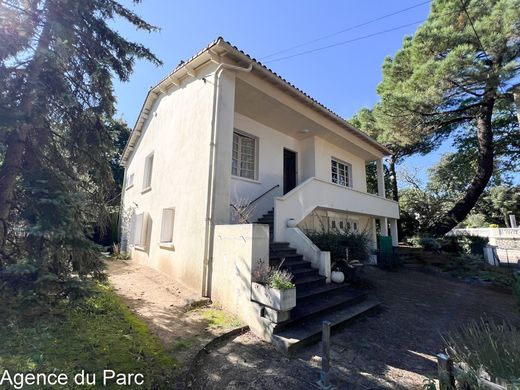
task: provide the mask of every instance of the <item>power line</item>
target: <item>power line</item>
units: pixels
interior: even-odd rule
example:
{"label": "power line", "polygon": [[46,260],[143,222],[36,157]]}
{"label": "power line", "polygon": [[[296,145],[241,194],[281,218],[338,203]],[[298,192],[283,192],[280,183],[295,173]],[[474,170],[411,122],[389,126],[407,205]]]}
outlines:
{"label": "power line", "polygon": [[387,14],[377,18],[369,20],[353,26],[351,26],[333,33],[308,41],[296,45],[288,48],[284,49],[278,51],[263,57],[260,57],[259,60],[263,60],[301,47],[341,34],[345,32],[353,30],[387,18],[407,11],[421,6],[430,2],[430,0],[422,2],[400,10]]}
{"label": "power line", "polygon": [[398,26],[393,28],[380,31],[366,35],[344,41],[329,45],[309,50],[301,52],[291,55],[274,59],[269,61],[264,62],[265,64],[279,61],[300,56],[311,53],[335,47],[365,39],[376,36],[381,35],[407,27],[421,23],[426,21],[426,18],[421,20],[410,23]]}

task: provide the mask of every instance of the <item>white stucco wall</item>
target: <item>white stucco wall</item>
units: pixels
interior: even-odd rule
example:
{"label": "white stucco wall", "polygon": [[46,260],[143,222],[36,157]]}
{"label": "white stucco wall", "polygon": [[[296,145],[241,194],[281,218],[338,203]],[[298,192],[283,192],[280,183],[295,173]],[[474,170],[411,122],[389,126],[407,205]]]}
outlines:
{"label": "white stucco wall", "polygon": [[[126,166],[126,177],[134,173],[134,187],[123,191],[123,206],[126,211],[134,208],[136,213],[148,212],[150,216],[149,241],[147,249],[131,249],[132,259],[145,263],[183,281],[200,292],[203,263],[204,237],[207,199],[210,134],[212,122],[214,88],[212,83],[205,83],[200,76],[196,79],[191,78],[183,82],[180,88],[175,87],[159,98],[153,107],[143,128],[143,132]],[[162,209],[175,207],[175,220],[173,234],[173,248],[165,249],[160,247],[160,237]],[[142,194],[145,158],[153,151],[154,155],[151,190]]]}
{"label": "white stucco wall", "polygon": [[236,112],[234,127],[257,138],[258,146],[257,168],[258,172],[257,180],[250,180],[232,176],[230,190],[231,202],[235,202],[239,199],[246,199],[251,201],[274,186],[280,185],[257,203],[252,216],[251,223],[274,206],[273,197],[280,196],[283,191],[283,149],[288,149],[297,153],[297,185],[312,177],[317,177],[324,180],[331,181],[331,158],[336,158],[351,165],[352,178],[351,179],[352,187],[357,190],[366,192],[366,163],[364,159],[348,151],[334,145],[321,138],[313,136],[299,140]]}

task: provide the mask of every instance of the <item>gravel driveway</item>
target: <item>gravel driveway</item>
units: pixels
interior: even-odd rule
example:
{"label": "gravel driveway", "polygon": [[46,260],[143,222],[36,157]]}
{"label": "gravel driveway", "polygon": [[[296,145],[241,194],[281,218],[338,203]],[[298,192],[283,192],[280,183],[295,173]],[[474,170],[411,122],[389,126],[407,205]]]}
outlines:
{"label": "gravel driveway", "polygon": [[[490,289],[415,271],[386,272],[372,267],[365,270],[366,276],[374,286],[374,293],[383,303],[383,311],[348,326],[332,337],[332,383],[339,389],[421,389],[425,378],[436,374],[435,355],[443,349],[442,335],[447,331],[454,329],[468,319],[477,318],[485,314],[490,317],[503,318],[520,327],[520,317],[512,295]],[[309,346],[291,358],[281,355],[270,345],[258,339],[249,332],[214,348],[197,361],[192,369],[195,374],[188,383],[192,389],[311,389],[319,376],[320,344]]]}

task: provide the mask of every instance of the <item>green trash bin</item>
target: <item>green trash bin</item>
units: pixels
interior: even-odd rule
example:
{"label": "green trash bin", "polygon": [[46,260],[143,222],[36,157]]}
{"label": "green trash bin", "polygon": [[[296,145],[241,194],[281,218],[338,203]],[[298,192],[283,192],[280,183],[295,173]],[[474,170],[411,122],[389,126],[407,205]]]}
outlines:
{"label": "green trash bin", "polygon": [[394,250],[392,243],[392,238],[389,236],[378,236],[378,263],[385,268],[392,269],[397,268],[400,264],[399,258],[397,254]]}

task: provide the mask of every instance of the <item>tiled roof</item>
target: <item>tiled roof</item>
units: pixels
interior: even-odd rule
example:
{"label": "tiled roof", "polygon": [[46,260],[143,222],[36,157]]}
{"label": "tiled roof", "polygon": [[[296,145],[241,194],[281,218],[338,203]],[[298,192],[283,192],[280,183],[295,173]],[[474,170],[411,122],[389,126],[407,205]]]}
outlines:
{"label": "tiled roof", "polygon": [[212,48],[219,45],[225,44],[234,52],[228,54],[239,54],[251,61],[256,65],[276,78],[279,82],[300,95],[315,106],[320,109],[321,112],[341,125],[358,137],[369,143],[385,155],[391,154],[390,150],[376,141],[365,133],[351,125],[342,117],[288,81],[259,61],[230,43],[220,36],[204,48],[185,61],[181,61],[171,73],[160,81],[158,84],[151,88],[148,93],[142,108],[122,157],[122,162],[126,161],[130,151],[128,150],[129,146],[135,144],[134,133],[140,133],[139,124],[141,123],[143,112],[147,103],[151,98],[151,92],[159,88],[162,83],[175,76],[176,73],[185,68],[195,59]]}

